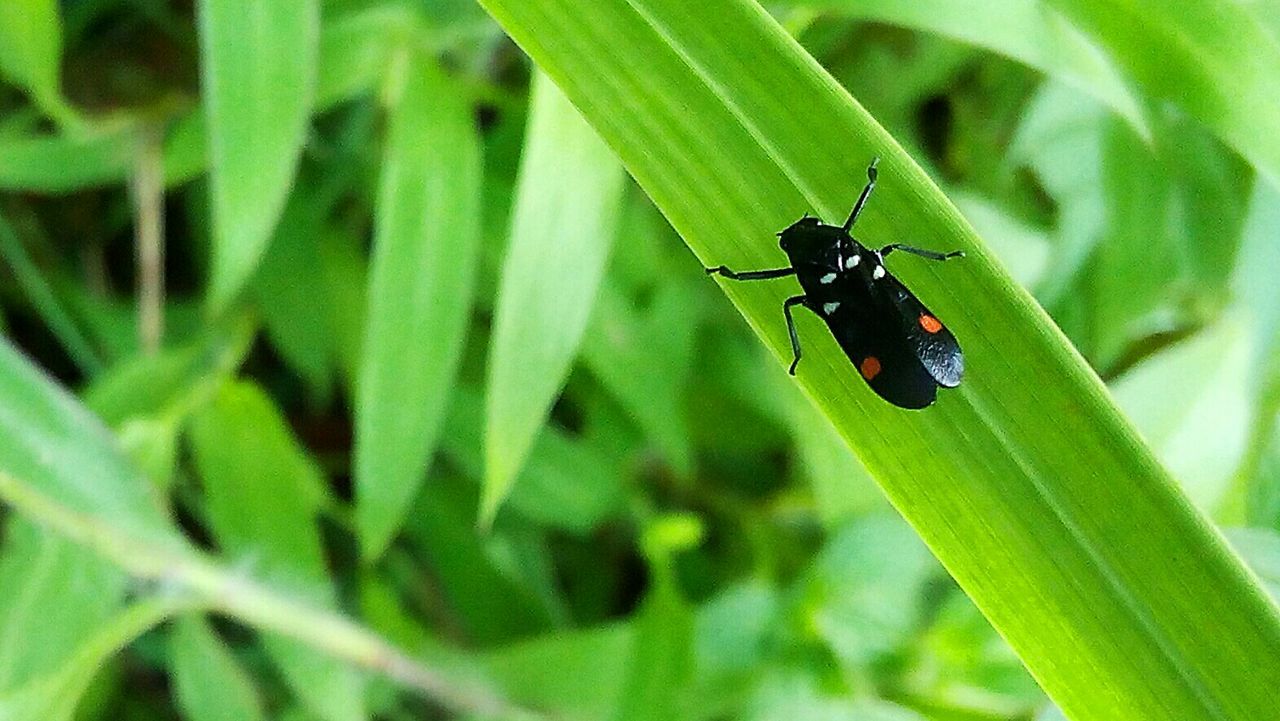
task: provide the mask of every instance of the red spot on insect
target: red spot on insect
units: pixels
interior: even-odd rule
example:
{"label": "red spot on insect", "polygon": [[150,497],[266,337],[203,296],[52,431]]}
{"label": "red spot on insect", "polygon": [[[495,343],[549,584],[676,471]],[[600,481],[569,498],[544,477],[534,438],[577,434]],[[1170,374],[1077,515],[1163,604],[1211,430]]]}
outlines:
{"label": "red spot on insect", "polygon": [[926,313],[921,315],[919,318],[919,324],[928,333],[933,334],[938,333],[943,327],[938,319]]}
{"label": "red spot on insect", "polygon": [[868,356],[860,363],[859,370],[862,376],[868,381],[873,379],[881,370],[881,364],[877,358],[873,356]]}

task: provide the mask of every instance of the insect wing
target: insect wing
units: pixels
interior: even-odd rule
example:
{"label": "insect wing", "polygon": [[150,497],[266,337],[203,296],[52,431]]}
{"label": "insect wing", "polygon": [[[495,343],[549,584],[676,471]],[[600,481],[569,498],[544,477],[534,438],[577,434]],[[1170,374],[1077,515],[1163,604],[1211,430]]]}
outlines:
{"label": "insect wing", "polygon": [[902,333],[895,317],[843,319],[838,315],[828,319],[828,324],[837,341],[862,377],[875,392],[887,401],[902,408],[919,409],[929,406],[935,400],[938,383],[916,354],[914,348]]}
{"label": "insect wing", "polygon": [[924,306],[914,294],[892,275],[887,275],[879,281],[882,294],[888,302],[884,312],[898,319],[903,336],[913,353],[935,381],[943,387],[954,388],[960,384],[964,369],[963,354],[955,337],[935,315]]}

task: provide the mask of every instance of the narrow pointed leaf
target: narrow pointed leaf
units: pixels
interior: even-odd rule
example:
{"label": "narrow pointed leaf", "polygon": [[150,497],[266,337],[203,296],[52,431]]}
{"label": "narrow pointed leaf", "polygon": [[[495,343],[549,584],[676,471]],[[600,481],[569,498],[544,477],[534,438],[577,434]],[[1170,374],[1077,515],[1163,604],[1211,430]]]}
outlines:
{"label": "narrow pointed leaf", "polygon": [[126,534],[168,550],[186,546],[161,511],[160,501],[151,484],[129,464],[109,431],[81,405],[5,342],[0,342],[0,473],[19,479],[32,490],[69,509],[121,529]]}
{"label": "narrow pointed leaf", "polygon": [[201,0],[198,4],[203,99],[209,139],[213,228],[213,251],[208,302],[211,310],[218,313],[231,301],[256,268],[284,206],[306,136],[308,119],[312,109],[319,41],[319,0],[248,0]]}
{"label": "narrow pointed leaf", "polygon": [[[797,380],[850,443],[889,497],[1068,715],[1080,719],[1257,719],[1274,713],[1274,689],[1280,685],[1280,617],[1238,559],[1177,489],[1109,398],[1103,386],[1034,302],[993,260],[954,208],[898,145],[753,2],[734,0],[693,4],[675,0],[484,0],[483,5],[556,82],[599,132],[704,263],[746,270],[776,267],[782,258],[772,234],[807,211],[837,221],[847,213],[870,158],[880,156],[880,184],[858,226],[859,236],[879,244],[901,241],[937,250],[964,249],[967,258],[942,264],[894,256],[890,266],[955,332],[966,352],[966,379],[927,411],[910,413],[886,405],[869,391],[817,319],[798,318],[805,354]],[[769,283],[720,283],[780,361],[791,357],[780,303],[796,291],[792,280]]]}
{"label": "narrow pointed leaf", "polygon": [[692,642],[694,619],[692,611],[671,582],[658,581],[637,611],[633,629],[635,633],[627,676],[615,711],[610,718],[614,721],[662,721],[685,718],[688,714],[680,707],[692,674]]}
{"label": "narrow pointed leaf", "polygon": [[498,292],[488,372],[485,448],[486,469],[481,515],[488,522],[508,493],[570,369],[587,324],[615,231],[624,173],[614,155],[550,81],[538,74],[533,82],[532,104],[509,243]]}
{"label": "narrow pointed leaf", "polygon": [[[323,479],[317,466],[300,448],[270,400],[258,387],[243,382],[230,384],[192,422],[191,439],[195,460],[204,482],[210,524],[219,544],[228,554],[252,562],[262,575],[320,606],[333,606],[336,598],[329,579],[317,520]],[[296,694],[311,711],[327,721],[350,721],[365,718],[360,680],[353,671],[331,658],[321,656],[295,640],[268,633],[263,643]]]}
{"label": "narrow pointed leaf", "polygon": [[414,16],[407,8],[391,4],[385,4],[346,14],[325,23],[321,37],[317,97],[318,106],[327,106],[347,100],[374,87],[385,72],[394,49],[399,46],[402,37],[413,31]]}
{"label": "narrow pointed leaf", "polygon": [[266,718],[259,697],[251,679],[228,648],[201,617],[193,615],[180,619],[174,624],[169,646],[171,657],[171,670],[176,700],[186,717],[192,721],[261,721]]}
{"label": "narrow pointed leaf", "polygon": [[591,326],[583,345],[584,363],[620,402],[678,475],[687,477],[693,470],[693,455],[688,424],[684,416],[685,381],[692,367],[695,344],[695,327],[688,322],[694,303],[692,289],[681,283],[669,283],[658,288],[648,308],[640,313],[617,288],[605,287],[598,298]]}
{"label": "narrow pointed leaf", "polygon": [[366,558],[379,556],[401,524],[421,483],[440,428],[468,324],[479,242],[480,149],[469,106],[429,59],[416,55],[402,68],[404,85],[391,111],[379,191],[365,336],[356,394],[355,482],[357,526]]}
{"label": "narrow pointed leaf", "polygon": [[98,353],[62,303],[49,280],[27,250],[15,229],[4,216],[0,214],[0,258],[8,267],[10,273],[44,323],[60,342],[65,350],[86,375],[95,375],[103,371],[103,362]]}

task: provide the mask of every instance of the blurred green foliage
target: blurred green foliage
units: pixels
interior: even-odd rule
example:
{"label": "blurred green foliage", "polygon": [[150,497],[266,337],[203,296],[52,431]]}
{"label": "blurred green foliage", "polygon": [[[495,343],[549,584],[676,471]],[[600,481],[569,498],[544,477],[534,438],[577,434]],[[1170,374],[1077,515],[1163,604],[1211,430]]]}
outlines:
{"label": "blurred green foliage", "polygon": [[[28,429],[0,446],[0,642],[0,719],[377,719],[522,717],[513,704],[578,719],[806,719],[982,721],[1059,718],[1019,660],[886,501],[839,435],[787,379],[662,217],[585,123],[484,12],[469,0],[343,0],[241,3],[5,0],[0,3],[0,290],[4,427]],[[1200,509],[1219,522],[1274,595],[1280,566],[1280,195],[1273,184],[1276,109],[1251,102],[1280,77],[1272,57],[1280,12],[1274,0],[1229,5],[1227,28],[1248,29],[1227,53],[1189,42],[1170,61],[1203,88],[1239,66],[1245,119],[1197,97],[1185,102],[1150,59],[1170,42],[1157,31],[1118,51],[1122,19],[1088,2],[998,3],[980,13],[959,0],[770,3],[772,13],[942,186],[1017,280],[1035,293]],[[242,578],[265,578],[278,599],[330,613],[309,629],[237,606]],[[167,583],[199,572],[193,547],[219,557],[222,602],[188,598]],[[423,668],[357,650],[365,627],[407,651]],[[163,219],[163,248],[145,220],[148,203]],[[148,342],[147,310],[158,312],[160,344]],[[191,610],[206,605],[261,632]],[[28,366],[33,363],[79,400],[63,395]],[[140,259],[163,250],[159,268]]]}

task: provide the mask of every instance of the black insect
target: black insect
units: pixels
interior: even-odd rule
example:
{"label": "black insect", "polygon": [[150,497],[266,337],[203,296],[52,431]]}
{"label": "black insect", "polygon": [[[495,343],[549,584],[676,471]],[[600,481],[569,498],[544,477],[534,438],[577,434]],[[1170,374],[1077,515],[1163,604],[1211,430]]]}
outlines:
{"label": "black insect", "polygon": [[724,266],[707,269],[708,274],[716,273],[734,280],[763,280],[795,275],[805,293],[787,299],[783,306],[794,356],[789,372],[793,375],[802,354],[791,310],[796,305],[804,305],[824,320],[837,341],[871,388],[889,403],[912,410],[927,407],[935,400],[937,387],[956,388],[963,374],[963,354],[954,336],[884,265],[884,257],[897,250],[938,261],[964,256],[962,251],[940,253],[894,243],[874,251],[861,244],[850,232],[876,184],[878,159],[867,168],[868,181],[843,227],[830,225],[807,215],[778,234],[781,248],[789,256],[790,268],[742,272],[735,272]]}

